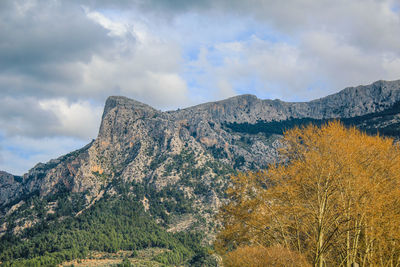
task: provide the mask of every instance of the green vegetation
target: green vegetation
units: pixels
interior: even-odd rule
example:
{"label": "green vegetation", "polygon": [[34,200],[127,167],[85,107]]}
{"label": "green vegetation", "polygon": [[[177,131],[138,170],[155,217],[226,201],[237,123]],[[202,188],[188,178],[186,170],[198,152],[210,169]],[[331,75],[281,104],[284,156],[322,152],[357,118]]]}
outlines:
{"label": "green vegetation", "polygon": [[[323,120],[313,119],[312,118],[296,119],[292,118],[292,119],[280,121],[274,121],[268,122],[262,121],[258,121],[254,124],[244,123],[227,123],[223,125],[235,132],[250,134],[254,134],[263,133],[267,136],[270,136],[275,134],[282,135],[284,131],[292,128],[296,126],[306,125],[311,123],[315,125],[320,125],[325,122]],[[249,140],[244,137],[242,142],[249,142]]]}
{"label": "green vegetation", "polygon": [[[221,177],[225,177],[231,174],[235,173],[235,171],[232,167],[217,160],[206,162],[202,167],[195,167],[197,162],[196,161],[195,152],[185,147],[179,154],[172,156],[172,160],[165,165],[165,176],[177,174],[181,179],[173,186],[167,186],[158,192],[151,187],[151,186],[144,189],[150,196],[153,203],[149,206],[159,207],[158,206],[163,205],[166,209],[168,213],[173,212],[180,214],[192,212],[192,200],[183,198],[183,192],[176,189],[181,185],[193,188],[196,195],[200,194],[205,195],[210,192],[212,187],[219,195],[223,195],[223,183],[221,183]],[[202,178],[210,170],[218,176],[209,185],[205,184]],[[167,157],[166,155],[162,155],[150,164],[150,168],[158,167],[161,163],[165,161]],[[239,157],[236,162],[238,166],[243,164],[244,159]],[[215,153],[215,146],[210,148],[211,154]],[[161,214],[162,219],[167,222],[164,215]],[[160,203],[160,199],[164,199],[163,203]],[[163,212],[164,209],[156,208]],[[151,214],[157,214],[153,210]]]}
{"label": "green vegetation", "polygon": [[171,185],[165,187],[158,191],[155,187],[150,184],[145,185],[137,184],[133,184],[133,190],[137,195],[139,199],[147,198],[149,202],[149,213],[158,218],[163,220],[165,226],[170,223],[171,217],[174,215],[181,215],[189,212],[193,212],[193,200],[191,199],[185,198],[183,191],[180,190]]}
{"label": "green vegetation", "polygon": [[105,182],[107,179],[108,177],[109,176],[104,173],[101,173],[97,171],[96,172],[92,172],[93,175],[97,177],[97,178],[103,182]]}
{"label": "green vegetation", "polygon": [[[287,130],[289,130],[295,127],[305,126],[311,124],[318,126],[324,125],[329,122],[335,120],[333,119],[291,118],[286,120],[266,122],[267,121],[259,121],[255,124],[243,123],[227,123],[223,124],[224,127],[231,130],[231,131],[248,134],[255,134],[262,133],[268,136],[276,134],[282,135]],[[392,117],[400,113],[400,102],[398,102],[390,108],[383,111],[349,118],[341,118],[340,120],[346,127],[354,126],[370,134],[377,134],[378,132],[383,135],[388,136],[398,137],[400,130],[400,122],[393,123],[388,125],[379,126],[381,122],[388,121],[388,117]],[[249,141],[244,136],[243,141]]]}
{"label": "green vegetation", "polygon": [[[77,212],[70,203],[74,202],[76,207],[80,206],[82,197],[78,194],[71,198],[64,194],[51,197],[57,199],[58,206],[55,213],[49,218],[44,219],[33,227],[25,230],[18,237],[9,232],[0,239],[0,260],[4,263],[0,266],[54,266],[62,262],[74,259],[87,257],[90,251],[102,251],[114,253],[120,250],[130,250],[133,254],[137,250],[154,247],[169,249],[165,255],[155,257],[160,263],[169,264],[185,264],[202,255],[198,260],[205,260],[209,255],[204,255],[204,249],[201,245],[202,236],[195,233],[169,233],[156,223],[149,213],[144,212],[141,200],[146,189],[136,184],[121,184],[113,183],[118,192],[117,196],[106,195],[94,205],[77,217],[63,216]],[[33,205],[36,216],[45,218],[44,200],[36,196],[26,202]],[[164,207],[154,205],[152,212],[159,213]],[[128,194],[128,188],[133,186],[135,194]],[[179,193],[175,192],[175,197],[179,198]]]}

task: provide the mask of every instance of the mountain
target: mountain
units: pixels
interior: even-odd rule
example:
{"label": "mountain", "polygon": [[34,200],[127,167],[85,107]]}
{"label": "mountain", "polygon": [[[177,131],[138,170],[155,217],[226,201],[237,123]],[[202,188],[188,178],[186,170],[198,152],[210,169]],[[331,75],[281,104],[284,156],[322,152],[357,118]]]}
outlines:
{"label": "mountain", "polygon": [[262,169],[277,158],[277,149],[280,145],[279,139],[283,131],[297,125],[312,123],[320,124],[332,119],[340,119],[345,125],[353,125],[372,134],[378,132],[397,138],[400,134],[400,80],[394,81],[379,81],[367,86],[349,87],[336,94],[308,102],[286,102],[278,100],[262,100],[252,95],[243,95],[173,111],[162,112],[140,102],[120,96],[110,96],[106,102],[98,137],[83,148],[45,163],[39,163],[22,177],[0,172],[0,235],[7,237],[24,235],[29,229],[62,221],[66,218],[78,218],[108,200],[130,195],[142,210],[168,232],[199,231],[206,233],[205,240],[212,240],[214,228],[214,215],[223,201],[229,175],[238,171]]}

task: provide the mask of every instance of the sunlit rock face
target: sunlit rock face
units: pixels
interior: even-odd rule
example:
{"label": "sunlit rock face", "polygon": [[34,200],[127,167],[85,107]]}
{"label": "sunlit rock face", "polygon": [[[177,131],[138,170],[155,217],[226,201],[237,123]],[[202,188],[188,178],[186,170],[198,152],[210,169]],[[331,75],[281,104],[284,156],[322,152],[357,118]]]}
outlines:
{"label": "sunlit rock face", "polygon": [[[0,171],[0,216],[4,217],[11,208],[32,195],[43,197],[61,192],[80,193],[84,195],[86,208],[105,195],[115,193],[114,186],[118,183],[138,183],[157,192],[170,192],[174,190],[182,193],[183,197],[189,200],[193,209],[181,213],[182,225],[189,226],[204,217],[203,224],[211,222],[214,214],[224,199],[224,191],[229,175],[237,171],[262,169],[278,159],[277,150],[282,132],[292,126],[311,122],[322,123],[328,119],[336,118],[370,132],[381,130],[397,138],[400,112],[398,105],[400,98],[400,81],[379,81],[367,86],[349,87],[336,94],[308,102],[291,103],[278,100],[262,100],[252,95],[243,95],[216,102],[207,103],[179,110],[163,112],[137,101],[123,97],[115,96],[109,97],[106,102],[98,137],[85,147],[44,164],[40,162],[21,178]],[[152,195],[149,194],[143,202],[149,210]],[[156,201],[177,198],[167,193]]]}

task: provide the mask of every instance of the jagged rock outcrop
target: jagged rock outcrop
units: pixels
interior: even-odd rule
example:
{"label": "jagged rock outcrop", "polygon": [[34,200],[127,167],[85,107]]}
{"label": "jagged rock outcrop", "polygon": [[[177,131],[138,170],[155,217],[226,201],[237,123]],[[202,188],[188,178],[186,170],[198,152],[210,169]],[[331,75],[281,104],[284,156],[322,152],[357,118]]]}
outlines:
{"label": "jagged rock outcrop", "polygon": [[[246,132],[246,125],[255,125],[261,122],[263,127],[269,127],[269,122],[283,122],[296,119],[310,119],[319,120],[333,118],[352,119],[356,118],[355,124],[366,129],[398,125],[400,121],[396,104],[400,101],[400,80],[391,82],[379,81],[367,86],[349,87],[336,94],[308,102],[292,103],[275,100],[261,100],[252,95],[243,95],[216,102],[207,103],[179,110],[162,112],[142,103],[124,97],[112,96],[107,99],[98,136],[95,140],[83,148],[44,164],[38,164],[22,177],[17,177],[0,171],[0,205],[3,218],[9,210],[23,199],[35,194],[46,196],[62,191],[85,194],[86,207],[92,204],[107,191],[112,193],[114,181],[141,183],[158,191],[169,188],[183,192],[185,198],[190,199],[194,209],[183,219],[192,223],[196,221],[192,214],[205,219],[206,223],[212,220],[210,214],[216,211],[220,204],[227,176],[235,170],[243,170],[264,168],[277,157],[276,149],[279,145],[279,133],[266,134],[261,130]],[[245,125],[244,129],[239,131],[230,124]],[[161,202],[173,196],[159,197]]]}
{"label": "jagged rock outcrop", "polygon": [[3,171],[0,171],[0,203],[5,204],[6,204],[11,200],[13,195],[17,195],[20,194],[22,189],[21,186],[23,179],[22,177],[16,176],[13,175]]}

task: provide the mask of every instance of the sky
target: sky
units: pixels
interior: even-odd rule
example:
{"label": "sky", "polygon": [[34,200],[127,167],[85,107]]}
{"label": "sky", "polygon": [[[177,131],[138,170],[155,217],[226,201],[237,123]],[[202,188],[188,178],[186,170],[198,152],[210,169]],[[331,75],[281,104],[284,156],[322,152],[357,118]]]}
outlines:
{"label": "sky", "polygon": [[121,95],[141,101],[161,110],[171,110],[242,94],[253,94],[263,99],[281,99],[287,101],[307,101],[337,92],[346,87],[372,83],[377,80],[400,80],[400,2],[396,0],[206,0],[125,0],[116,1],[95,0],[0,0],[0,169],[20,176],[39,162],[44,162],[84,146],[97,136],[105,100],[109,95]]}

